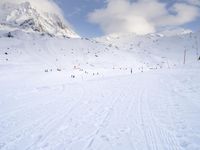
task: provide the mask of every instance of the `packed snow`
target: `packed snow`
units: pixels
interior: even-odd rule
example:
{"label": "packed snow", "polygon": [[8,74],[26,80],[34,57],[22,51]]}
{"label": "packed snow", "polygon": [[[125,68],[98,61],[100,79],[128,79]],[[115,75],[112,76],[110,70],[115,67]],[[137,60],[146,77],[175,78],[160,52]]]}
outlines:
{"label": "packed snow", "polygon": [[29,72],[22,70],[17,73],[9,72],[13,68],[8,67],[6,75],[1,74],[0,87],[0,149],[4,150],[8,149],[19,150],[27,149],[34,150],[47,150],[51,149],[56,150],[78,150],[82,149],[86,150],[94,150],[98,149],[105,150],[113,149],[118,150],[148,149],[157,150],[167,149],[178,150],[198,150],[200,147],[200,120],[200,105],[199,101],[200,95],[200,77],[198,76],[200,72],[199,65],[194,67],[185,67],[177,69],[168,69],[115,77],[109,77],[98,79],[72,81],[62,77],[58,74],[51,75],[43,73]]}
{"label": "packed snow", "polygon": [[32,32],[16,27],[11,27],[4,24],[0,24],[0,150],[200,150],[200,144],[200,48],[200,32],[192,33],[182,30],[168,31],[140,36],[133,34],[125,34],[113,35],[92,39],[75,37],[71,38],[67,36],[53,36],[47,32]]}

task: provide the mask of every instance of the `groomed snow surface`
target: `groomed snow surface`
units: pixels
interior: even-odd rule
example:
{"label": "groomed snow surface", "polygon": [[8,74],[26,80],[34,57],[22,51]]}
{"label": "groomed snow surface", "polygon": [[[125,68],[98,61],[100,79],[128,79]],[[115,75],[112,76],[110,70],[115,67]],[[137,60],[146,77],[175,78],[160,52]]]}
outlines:
{"label": "groomed snow surface", "polygon": [[92,80],[71,82],[51,76],[42,74],[24,74],[24,76],[18,76],[17,74],[10,76],[1,76],[0,84],[0,150],[24,150],[28,149],[33,150],[136,150],[200,150],[200,105],[199,101],[200,97],[200,72],[199,67],[192,68],[173,69],[141,73],[131,75],[114,77],[110,77]]}
{"label": "groomed snow surface", "polygon": [[[200,62],[197,61],[197,55],[192,34],[178,37],[160,37],[156,36],[136,37],[126,39],[116,39],[112,41],[112,45],[87,39],[58,39],[27,35],[19,34],[21,36],[11,38],[0,36],[0,150],[200,150]],[[185,45],[186,42],[187,50],[186,65],[182,65]],[[14,33],[15,36],[19,35],[18,31]],[[122,40],[119,44],[118,41]]]}

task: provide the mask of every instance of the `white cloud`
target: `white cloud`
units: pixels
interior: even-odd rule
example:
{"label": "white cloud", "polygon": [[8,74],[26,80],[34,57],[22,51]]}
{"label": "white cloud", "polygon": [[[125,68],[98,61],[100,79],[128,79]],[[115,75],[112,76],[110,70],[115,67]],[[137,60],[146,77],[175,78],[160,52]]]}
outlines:
{"label": "white cloud", "polygon": [[174,15],[170,14],[169,13],[163,16],[162,16],[156,20],[157,25],[163,25],[161,26],[168,25],[172,25],[176,26],[185,24],[195,20],[199,15],[199,11],[200,12],[198,8],[194,6],[189,5],[182,3],[176,3],[176,5],[175,3],[171,9],[171,12],[175,14]]}
{"label": "white cloud", "polygon": [[168,8],[166,3],[161,2],[158,0],[138,0],[134,2],[130,2],[129,0],[107,0],[107,6],[104,8],[98,9],[90,13],[88,17],[90,22],[98,24],[106,34],[114,33],[119,32],[133,32],[139,34],[145,34],[155,32],[159,27],[168,26],[177,26],[185,24],[195,20],[200,14],[199,7],[195,6],[199,3],[194,4],[195,1],[199,2],[199,0],[191,0],[193,3],[188,3],[178,2],[174,4],[169,8]]}
{"label": "white cloud", "polygon": [[[185,2],[187,2],[188,4],[195,5],[195,6],[199,6],[200,7],[200,0],[184,0]],[[179,0],[180,2],[181,0]],[[183,0],[182,1],[183,1]]]}

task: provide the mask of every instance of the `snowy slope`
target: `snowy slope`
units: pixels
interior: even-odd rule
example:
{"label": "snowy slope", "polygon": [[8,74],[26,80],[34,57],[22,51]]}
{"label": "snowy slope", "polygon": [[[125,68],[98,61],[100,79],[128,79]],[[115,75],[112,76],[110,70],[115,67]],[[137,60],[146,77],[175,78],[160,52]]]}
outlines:
{"label": "snowy slope", "polygon": [[54,36],[77,37],[79,37],[70,27],[66,26],[66,22],[59,16],[57,14],[45,12],[45,13],[39,11],[35,8],[32,6],[30,2],[15,3],[5,2],[4,4],[0,5],[0,29],[3,30],[7,28],[8,29],[13,30],[20,29],[29,32],[34,32],[45,33]]}
{"label": "snowy slope", "polygon": [[177,27],[175,28],[168,28],[160,29],[160,31],[159,31],[155,34],[162,36],[169,36],[167,37],[174,36],[180,36],[181,35],[188,34],[192,33],[192,31],[188,29],[181,28],[179,27],[180,28]]}
{"label": "snowy slope", "polygon": [[[188,33],[188,31],[180,30],[182,31],[178,34],[177,30],[173,31],[165,31],[158,33],[141,36],[136,35],[134,34],[116,35],[112,35],[99,38],[95,39],[98,41],[102,43],[106,43],[110,45],[114,46],[121,50],[128,51],[134,53],[142,53],[143,57],[145,53],[146,53],[162,57],[167,59],[173,63],[178,64],[176,63],[180,64],[183,63],[184,51],[186,50],[187,63],[192,63],[196,62],[199,56],[200,52],[200,34],[199,32],[193,33]],[[145,60],[148,61],[148,59]]]}
{"label": "snowy slope", "polygon": [[7,31],[3,30],[0,35],[0,65],[2,69],[12,65],[13,71],[23,67],[26,69],[34,69],[41,72],[47,71],[48,72],[57,72],[57,69],[62,70],[62,72],[68,76],[72,74],[85,77],[89,74],[93,76],[93,74],[109,75],[124,74],[130,74],[131,69],[133,73],[166,68],[172,68],[183,64],[184,56],[184,52],[186,49],[186,64],[198,63],[199,51],[198,47],[200,46],[199,33],[194,33],[168,37],[169,36],[150,35],[142,36],[128,35],[120,37],[108,37],[95,40],[84,38],[77,39],[59,38],[52,38],[48,36],[43,36],[39,34],[28,34],[20,30],[11,32],[14,37],[12,38],[7,37]]}
{"label": "snowy slope", "polygon": [[[200,32],[193,33],[166,35],[160,33],[142,36],[130,34],[126,35],[108,36],[96,39],[56,37],[49,36],[48,33],[43,34],[16,26],[15,27],[2,24],[0,31],[0,150],[114,150],[199,150],[200,148],[200,105],[199,101],[200,97],[200,62],[198,62],[200,42]],[[186,49],[186,64],[183,65],[184,52]]]}
{"label": "snowy slope", "polygon": [[200,97],[200,90],[199,65],[195,67],[186,67],[177,69],[154,71],[127,76],[107,78],[96,80],[73,82],[64,77],[62,77],[58,74],[51,74],[35,72],[34,73],[21,70],[20,74],[11,74],[11,72],[4,76],[1,73],[0,84],[0,150],[24,150],[28,149],[33,150],[95,150],[132,150],[136,149],[143,150],[199,150],[200,146],[199,142],[200,138],[200,105],[199,101]]}

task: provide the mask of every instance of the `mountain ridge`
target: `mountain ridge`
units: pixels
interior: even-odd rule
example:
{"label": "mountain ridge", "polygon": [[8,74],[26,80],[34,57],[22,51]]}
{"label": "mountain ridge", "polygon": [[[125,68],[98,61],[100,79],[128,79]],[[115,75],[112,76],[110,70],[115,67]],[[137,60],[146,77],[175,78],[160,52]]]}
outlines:
{"label": "mountain ridge", "polygon": [[19,4],[9,3],[5,3],[5,4],[1,6],[1,11],[4,13],[1,13],[0,18],[0,24],[1,24],[0,28],[6,27],[11,29],[19,29],[27,32],[31,32],[44,33],[54,36],[78,38],[80,36],[68,26],[64,23],[66,22],[60,18],[61,17],[54,13],[42,13],[38,11],[33,7],[32,7],[30,2],[23,2]]}

